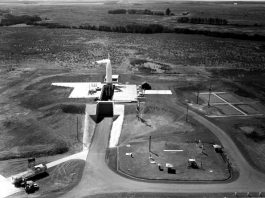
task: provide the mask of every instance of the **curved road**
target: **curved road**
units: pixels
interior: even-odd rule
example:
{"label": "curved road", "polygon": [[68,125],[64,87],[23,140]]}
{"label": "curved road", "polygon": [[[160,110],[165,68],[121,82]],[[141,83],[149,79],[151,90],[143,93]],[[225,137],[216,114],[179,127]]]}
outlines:
{"label": "curved road", "polygon": [[[90,150],[87,157],[87,161],[81,181],[77,186],[62,197],[86,197],[84,196],[106,193],[131,192],[154,192],[177,193],[212,193],[245,192],[243,193],[252,192],[265,192],[265,175],[252,168],[241,153],[235,144],[225,132],[211,122],[194,112],[190,111],[189,115],[191,116],[205,126],[217,136],[222,143],[222,144],[228,152],[230,159],[233,159],[232,164],[239,170],[240,174],[239,178],[237,180],[230,183],[210,184],[197,184],[151,183],[140,181],[131,180],[121,176],[110,170],[105,161],[105,152],[107,147],[112,124],[112,118],[104,118],[96,127]],[[178,107],[181,111],[185,112],[184,107]]]}

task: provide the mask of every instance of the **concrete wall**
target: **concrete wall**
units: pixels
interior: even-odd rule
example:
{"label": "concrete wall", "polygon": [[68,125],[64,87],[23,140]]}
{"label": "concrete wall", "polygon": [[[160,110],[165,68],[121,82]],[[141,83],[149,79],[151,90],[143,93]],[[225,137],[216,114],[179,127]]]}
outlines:
{"label": "concrete wall", "polygon": [[97,105],[97,112],[96,110],[97,117],[101,118],[104,117],[113,117],[114,112],[113,108],[114,104],[112,101],[99,101]]}

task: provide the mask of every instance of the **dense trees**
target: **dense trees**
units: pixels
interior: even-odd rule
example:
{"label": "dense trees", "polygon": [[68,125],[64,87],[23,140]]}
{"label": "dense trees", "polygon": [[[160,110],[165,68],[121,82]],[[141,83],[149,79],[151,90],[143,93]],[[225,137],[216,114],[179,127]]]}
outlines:
{"label": "dense trees", "polygon": [[215,18],[203,18],[195,17],[191,18],[187,17],[181,17],[176,20],[180,23],[187,23],[198,24],[202,24],[219,25],[227,25],[228,23],[229,22],[225,19]]}
{"label": "dense trees", "polygon": [[127,10],[125,9],[116,9],[114,10],[109,10],[108,13],[111,14],[126,14]]}
{"label": "dense trees", "polygon": [[43,20],[38,16],[36,15],[33,16],[25,15],[16,16],[11,14],[6,14],[2,20],[1,21],[1,25],[7,26],[10,25],[20,24],[24,23],[29,24],[35,22]]}
{"label": "dense trees", "polygon": [[129,10],[123,9],[118,9],[114,10],[109,10],[108,13],[111,14],[132,14],[147,15],[158,15],[163,16],[164,14],[164,12],[160,11],[154,11],[147,9],[141,10],[143,9],[127,9]]}
{"label": "dense trees", "polygon": [[206,30],[194,29],[175,27],[177,28],[172,28],[158,24],[130,24],[122,26],[111,26],[103,25],[97,26],[88,24],[84,24],[79,26],[69,26],[56,23],[38,23],[34,22],[33,25],[44,26],[50,28],[65,28],[84,29],[89,30],[104,31],[109,32],[130,33],[140,33],[144,34],[163,33],[173,33],[194,34],[200,34],[210,36],[241,39],[252,40],[260,40],[265,41],[265,36],[263,35],[256,35],[258,34],[251,35],[246,33],[232,32],[224,32],[216,30],[217,31],[211,30]]}
{"label": "dense trees", "polygon": [[112,32],[131,33],[143,33],[147,34],[156,33],[160,33],[167,32],[168,30],[168,29],[161,25],[157,24],[144,25],[142,24],[129,24],[125,26],[114,26],[116,27],[104,26],[102,25],[97,27],[86,24],[87,25],[81,25],[79,28],[81,29],[94,30]]}
{"label": "dense trees", "polygon": [[166,10],[166,14],[168,17],[171,13],[171,11],[168,7]]}

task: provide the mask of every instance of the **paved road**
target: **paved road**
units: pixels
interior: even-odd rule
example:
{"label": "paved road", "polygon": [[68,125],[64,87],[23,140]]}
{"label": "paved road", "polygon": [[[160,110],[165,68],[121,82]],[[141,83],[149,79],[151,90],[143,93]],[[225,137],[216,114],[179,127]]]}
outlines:
{"label": "paved road", "polygon": [[[230,155],[240,171],[240,177],[236,181],[225,184],[173,184],[153,183],[131,180],[121,176],[111,171],[105,162],[105,152],[108,144],[109,134],[111,130],[112,120],[111,118],[106,118],[96,126],[94,137],[87,158],[87,162],[85,167],[83,176],[79,184],[67,194],[63,195],[63,197],[82,197],[90,195],[104,193],[127,192],[156,192],[179,193],[202,193],[209,192],[207,193],[230,192],[256,192],[265,191],[265,175],[257,171],[250,166],[234,143],[226,133],[211,122],[191,111],[190,115],[211,130],[220,140],[225,148],[229,150]],[[179,107],[184,113],[185,108]]]}

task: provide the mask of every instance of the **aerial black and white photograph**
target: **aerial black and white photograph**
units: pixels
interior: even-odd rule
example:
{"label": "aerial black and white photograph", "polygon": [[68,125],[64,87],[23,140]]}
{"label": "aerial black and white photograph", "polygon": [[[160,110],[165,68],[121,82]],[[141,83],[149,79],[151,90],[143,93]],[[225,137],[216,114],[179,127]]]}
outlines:
{"label": "aerial black and white photograph", "polygon": [[265,197],[265,0],[96,0],[0,0],[0,198],[230,198]]}

